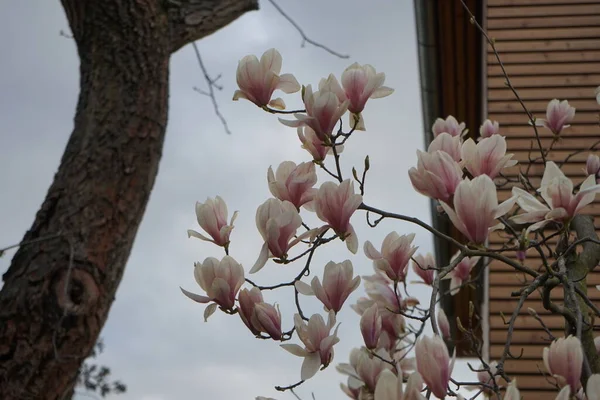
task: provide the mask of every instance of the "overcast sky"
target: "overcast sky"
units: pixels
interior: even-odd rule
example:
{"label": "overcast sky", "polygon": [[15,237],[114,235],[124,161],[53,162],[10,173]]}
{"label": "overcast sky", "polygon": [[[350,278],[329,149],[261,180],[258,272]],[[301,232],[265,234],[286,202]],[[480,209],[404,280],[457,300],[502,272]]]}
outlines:
{"label": "overcast sky", "polygon": [[[267,1],[261,1],[261,11],[249,13],[224,29],[198,43],[208,69],[215,75],[221,72],[224,89],[217,97],[233,134],[226,135],[208,100],[191,89],[205,84],[190,46],[172,56],[169,126],[159,174],[111,313],[102,334],[107,348],[100,361],[110,366],[115,376],[129,385],[127,394],[116,397],[123,400],[212,399],[252,399],[258,395],[289,399],[293,396],[274,392],[273,385],[288,385],[299,380],[301,359],[284,352],[275,342],[255,340],[238,318],[218,312],[205,324],[202,317],[204,307],[182,296],[178,286],[200,292],[193,278],[193,263],[209,256],[223,257],[219,248],[186,236],[186,229],[197,229],[193,204],[221,194],[231,211],[241,211],[232,236],[232,255],[249,270],[258,255],[262,243],[254,222],[256,207],[270,197],[266,183],[266,168],[286,160],[309,161],[308,154],[301,148],[295,132],[246,101],[232,102],[238,60],[248,54],[260,55],[269,48],[278,48],[284,58],[282,72],[293,72],[302,84],[314,84],[332,72],[338,76],[351,62],[369,63],[386,73],[386,85],[396,89],[392,96],[370,102],[364,115],[368,131],[354,134],[342,158],[345,177],[350,177],[351,166],[361,167],[365,155],[370,154],[371,163],[365,203],[430,221],[428,201],[412,189],[406,171],[416,163],[416,149],[423,146],[423,135],[413,1],[371,0],[368,6],[362,0],[282,0],[278,2],[314,39],[352,57],[344,61],[308,45],[302,49],[299,35]],[[0,119],[2,123],[0,153],[0,222],[0,247],[20,241],[46,194],[73,126],[73,115],[78,93],[78,61],[73,41],[58,34],[69,29],[59,1],[0,2]],[[359,254],[353,257],[339,241],[317,253],[314,264],[320,277],[325,262],[352,259],[359,274],[370,274],[373,268],[362,252],[362,245],[368,238],[378,247],[388,232],[417,233],[416,242],[422,252],[432,251],[432,238],[421,229],[398,222],[384,222],[375,231],[366,226],[362,212],[353,218],[360,242]],[[345,379],[331,366],[297,390],[303,398],[344,399],[338,385]],[[334,364],[346,361],[350,349],[361,344],[357,315],[348,307],[339,314],[341,325]],[[269,263],[254,279],[262,284],[281,282],[297,272],[298,264],[284,267]],[[290,290],[265,294],[266,301],[281,303],[285,329],[289,329],[294,308]],[[303,299],[307,312],[323,311],[314,299]],[[0,259],[0,273],[7,269],[13,252]],[[290,107],[301,105],[299,95],[284,97]],[[352,304],[360,294],[360,289],[346,303]]]}

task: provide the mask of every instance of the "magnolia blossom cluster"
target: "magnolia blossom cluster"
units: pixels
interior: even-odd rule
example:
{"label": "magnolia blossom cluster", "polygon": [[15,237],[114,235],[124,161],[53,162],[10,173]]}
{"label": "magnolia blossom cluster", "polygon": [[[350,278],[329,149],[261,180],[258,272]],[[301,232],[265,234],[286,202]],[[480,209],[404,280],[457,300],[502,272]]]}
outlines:
{"label": "magnolia blossom cluster", "polygon": [[[300,384],[333,362],[335,345],[340,341],[338,316],[351,294],[363,283],[366,294],[350,306],[361,317],[358,325],[363,341],[362,347],[353,349],[348,363],[340,363],[336,369],[347,377],[347,383],[340,386],[347,396],[356,400],[424,400],[431,394],[441,399],[450,395],[463,399],[449,387],[455,360],[447,348],[452,336],[448,317],[440,307],[420,308],[419,301],[406,292],[410,265],[419,283],[436,288],[436,272],[440,270],[432,254],[418,254],[414,234],[388,233],[379,245],[366,240],[361,248],[374,267],[371,275],[358,276],[351,260],[331,261],[324,265],[322,273],[307,279],[310,260],[317,247],[332,240],[341,239],[351,253],[358,253],[359,241],[350,219],[359,208],[368,209],[351,179],[342,179],[338,161],[346,139],[355,131],[365,130],[364,111],[368,100],[389,96],[394,90],[385,86],[385,75],[370,65],[353,64],[344,70],[339,80],[332,74],[320,80],[316,88],[300,85],[292,74],[281,74],[282,58],[276,49],[269,49],[261,57],[247,56],[239,62],[234,100],[245,99],[273,115],[286,107],[284,99],[272,97],[276,89],[288,94],[300,91],[304,109],[290,112],[294,119],[280,118],[282,124],[295,128],[301,147],[310,154],[311,160],[298,164],[289,160],[267,170],[267,186],[272,196],[257,208],[255,222],[263,243],[248,274],[260,272],[270,260],[285,265],[310,254],[306,267],[292,282],[268,287],[259,286],[247,279],[244,268],[229,253],[236,212],[229,221],[226,202],[218,196],[196,204],[197,221],[205,234],[190,229],[187,234],[222,247],[226,255],[221,259],[210,257],[194,264],[194,276],[203,293],[198,294],[182,289],[183,294],[198,303],[207,304],[204,313],[205,320],[218,309],[229,315],[238,314],[244,326],[256,337],[278,341],[282,349],[302,359]],[[487,120],[480,126],[478,140],[468,139],[465,123],[450,116],[435,121],[432,127],[433,139],[426,151],[417,151],[418,164],[407,172],[416,191],[439,202],[439,207],[470,244],[462,249],[485,248],[490,232],[504,228],[505,217],[516,224],[528,225],[523,235],[541,229],[551,222],[566,224],[600,193],[600,158],[593,154],[588,157],[585,171],[588,176],[580,185],[575,185],[554,162],[548,161],[538,190],[534,193],[513,186],[511,198],[499,203],[495,181],[518,162],[507,151],[507,144],[497,121]],[[584,389],[580,383],[584,358],[580,340],[570,335],[555,341],[543,351],[543,361],[547,371],[561,389],[556,400],[568,400],[573,394],[583,399]],[[477,256],[466,257],[460,251],[452,258],[443,278],[449,280],[449,294],[454,295],[470,281],[471,272],[481,259]],[[278,305],[266,302],[263,293],[281,286],[293,287],[298,312],[293,315],[293,328],[287,332],[282,329],[282,316]],[[554,99],[548,104],[546,118],[534,121],[558,136],[574,118],[575,110],[568,102]],[[501,384],[497,378],[503,366],[491,361],[477,373],[479,388],[487,394],[495,393]],[[299,295],[315,297],[323,308],[323,313],[303,314]],[[588,378],[585,394],[589,400],[600,399],[600,374]],[[521,398],[517,382],[513,379],[505,389],[504,400]],[[316,166],[326,170],[335,180],[319,182]],[[326,169],[325,160],[333,153],[338,175]],[[423,324],[419,332],[406,322],[416,314]],[[312,229],[305,221],[308,212],[321,222]],[[343,133],[340,120],[348,114],[350,133]],[[430,317],[434,335],[423,335],[423,328]],[[507,218],[516,203],[521,210]],[[365,184],[355,176],[362,194]],[[298,343],[286,343],[295,337]]]}
{"label": "magnolia blossom cluster", "polygon": [[459,123],[450,115],[446,120],[439,119],[434,123],[432,130],[435,137],[425,152],[417,150],[418,165],[409,170],[409,176],[414,188],[420,193],[438,201],[453,223],[472,243],[483,244],[491,231],[503,228],[503,224],[497,223],[496,219],[506,214],[512,207],[516,200],[510,199],[499,205],[494,180],[503,169],[516,165],[517,161],[512,159],[513,154],[506,154],[507,147],[505,137],[500,135],[498,122],[486,120],[480,129],[481,137],[477,143],[472,139],[463,140],[465,124]]}

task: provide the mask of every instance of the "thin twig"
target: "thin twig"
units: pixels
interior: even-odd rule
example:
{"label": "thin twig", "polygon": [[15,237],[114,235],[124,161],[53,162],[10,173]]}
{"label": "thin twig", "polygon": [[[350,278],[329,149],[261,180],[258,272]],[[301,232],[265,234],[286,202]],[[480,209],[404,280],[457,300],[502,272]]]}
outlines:
{"label": "thin twig", "polygon": [[224,88],[216,83],[221,76],[222,75],[218,75],[215,79],[210,77],[206,68],[204,64],[200,53],[196,43],[192,41],[192,45],[196,55],[197,60],[206,82],[208,87],[208,91],[203,90],[196,87],[192,88],[199,93],[209,97],[211,99],[215,113],[220,120],[227,134],[231,134],[226,120],[221,113],[216,99],[214,90],[215,88],[220,91]]}
{"label": "thin twig", "polygon": [[470,21],[481,33],[491,47],[497,61],[501,69],[505,79],[505,83],[515,96],[516,98],[527,115],[535,133],[535,137],[539,148],[544,165],[546,164],[546,158],[539,134],[536,124],[536,121],[533,115],[526,106],[511,82],[504,65],[495,46],[494,42],[483,28],[477,21],[475,17],[463,0],[460,0],[463,7],[469,15]]}
{"label": "thin twig", "polygon": [[268,0],[277,11],[298,31],[302,38],[302,42],[301,47],[304,47],[306,42],[316,47],[320,48],[337,57],[344,59],[347,59],[351,56],[343,54],[337,52],[324,45],[317,42],[309,38],[295,20],[288,15],[274,0]]}

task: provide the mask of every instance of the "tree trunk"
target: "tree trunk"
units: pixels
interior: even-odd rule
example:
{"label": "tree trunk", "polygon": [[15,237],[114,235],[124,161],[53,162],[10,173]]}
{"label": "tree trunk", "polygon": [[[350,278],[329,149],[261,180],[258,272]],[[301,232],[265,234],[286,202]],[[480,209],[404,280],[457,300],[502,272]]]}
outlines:
{"label": "tree trunk", "polygon": [[0,399],[61,399],[73,385],[78,369],[93,348],[113,301],[155,180],[162,151],[167,121],[169,59],[172,52],[189,42],[210,34],[250,10],[258,9],[257,0],[186,0],[182,1],[138,0],[63,0],[80,59],[80,93],[72,132],[58,171],[43,203],[3,279],[5,284],[0,292]]}

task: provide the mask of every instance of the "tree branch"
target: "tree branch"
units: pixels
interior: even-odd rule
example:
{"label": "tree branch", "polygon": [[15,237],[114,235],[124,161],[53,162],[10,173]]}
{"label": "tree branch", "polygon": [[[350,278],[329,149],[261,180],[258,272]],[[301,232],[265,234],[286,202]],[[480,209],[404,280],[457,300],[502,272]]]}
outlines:
{"label": "tree branch", "polygon": [[600,262],[600,246],[597,242],[599,238],[596,232],[592,216],[581,215],[577,215],[571,223],[571,227],[575,230],[578,240],[586,239],[590,239],[592,240],[582,244],[583,250],[578,256],[576,263],[585,267],[585,270],[591,272]]}
{"label": "tree branch", "polygon": [[348,59],[350,56],[346,54],[342,54],[333,50],[330,48],[309,38],[304,32],[302,28],[273,0],[268,0],[271,4],[291,25],[298,31],[302,38],[301,48],[302,46],[303,48],[306,42],[316,47],[320,48],[333,55],[343,59]]}
{"label": "tree branch", "polygon": [[163,0],[166,4],[168,11],[168,15],[170,30],[171,53],[175,52],[187,44],[193,42],[211,34],[217,30],[229,24],[248,11],[254,11],[259,9],[258,0]]}

